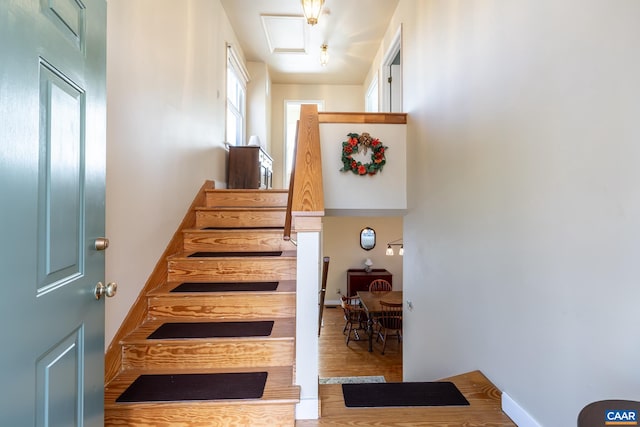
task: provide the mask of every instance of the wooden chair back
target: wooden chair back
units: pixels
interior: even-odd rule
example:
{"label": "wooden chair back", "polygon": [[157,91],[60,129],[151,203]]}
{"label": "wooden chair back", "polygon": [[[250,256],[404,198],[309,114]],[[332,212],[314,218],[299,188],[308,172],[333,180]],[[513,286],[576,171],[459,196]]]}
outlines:
{"label": "wooden chair back", "polygon": [[392,286],[391,283],[384,279],[375,279],[370,283],[369,288],[369,292],[388,292],[392,290]]}
{"label": "wooden chair back", "polygon": [[344,313],[344,317],[346,321],[360,321],[364,314],[364,310],[360,306],[360,300],[358,296],[344,296],[344,294],[341,298],[341,305],[343,309]]}
{"label": "wooden chair back", "polygon": [[391,330],[402,330],[402,319],[403,315],[402,308],[402,303],[393,303],[380,300],[381,311],[378,320],[381,325],[385,328]]}
{"label": "wooden chair back", "polygon": [[402,309],[402,303],[393,303],[380,300],[381,311],[377,319],[377,322],[380,327],[377,334],[378,336],[376,340],[377,342],[380,337],[383,341],[382,354],[384,354],[388,337],[395,334],[398,339],[398,343],[400,343],[402,336],[402,318],[403,314]]}
{"label": "wooden chair back", "polygon": [[351,332],[353,332],[356,340],[360,340],[358,331],[365,329],[367,318],[365,311],[360,306],[360,298],[357,296],[343,296],[341,298],[341,304],[344,313],[345,325],[343,329],[343,334],[346,334],[346,344],[348,345],[351,338]]}

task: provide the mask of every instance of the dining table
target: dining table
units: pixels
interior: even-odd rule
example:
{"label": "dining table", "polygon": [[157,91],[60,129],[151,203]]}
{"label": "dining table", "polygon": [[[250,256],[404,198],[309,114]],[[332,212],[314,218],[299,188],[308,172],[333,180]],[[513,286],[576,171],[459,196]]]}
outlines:
{"label": "dining table", "polygon": [[403,303],[403,291],[397,291],[373,292],[365,291],[358,291],[356,295],[360,298],[360,302],[364,311],[366,312],[367,316],[368,352],[373,352],[373,319],[383,310],[380,301],[399,304]]}

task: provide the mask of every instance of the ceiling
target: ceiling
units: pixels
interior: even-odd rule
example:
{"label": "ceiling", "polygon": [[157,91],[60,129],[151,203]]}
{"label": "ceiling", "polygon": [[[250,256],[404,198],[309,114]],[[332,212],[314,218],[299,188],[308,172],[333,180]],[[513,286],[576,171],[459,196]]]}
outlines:
{"label": "ceiling", "polygon": [[[362,84],[398,3],[398,0],[325,0],[323,12],[317,25],[311,26],[301,19],[303,15],[300,0],[220,0],[224,8],[247,60],[266,63],[273,83],[282,84]],[[326,66],[320,66],[320,48],[323,43],[328,45],[329,60]]]}

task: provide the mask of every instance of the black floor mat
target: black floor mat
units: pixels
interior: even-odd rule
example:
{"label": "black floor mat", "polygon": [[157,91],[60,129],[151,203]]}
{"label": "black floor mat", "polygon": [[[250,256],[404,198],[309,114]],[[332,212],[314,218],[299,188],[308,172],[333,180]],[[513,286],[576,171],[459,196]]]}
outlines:
{"label": "black floor mat", "polygon": [[264,252],[196,252],[189,255],[188,257],[253,257],[266,256],[264,257],[273,256],[281,256],[283,251],[266,251]]}
{"label": "black floor mat", "polygon": [[148,339],[170,339],[193,338],[242,337],[269,336],[273,330],[274,321],[234,321],[232,322],[186,322],[164,323],[148,336]]}
{"label": "black floor mat", "polygon": [[345,406],[350,407],[394,407],[417,406],[453,406],[470,405],[466,399],[452,382],[399,382],[397,383],[376,383],[354,384],[342,384]]}
{"label": "black floor mat", "polygon": [[236,399],[257,399],[263,395],[268,373],[264,372],[244,372],[242,373],[158,375],[141,375],[117,398],[116,402],[180,401],[201,400]]}
{"label": "black floor mat", "polygon": [[248,291],[274,291],[277,289],[279,282],[185,282],[170,291],[173,292],[225,292],[236,291],[241,292]]}

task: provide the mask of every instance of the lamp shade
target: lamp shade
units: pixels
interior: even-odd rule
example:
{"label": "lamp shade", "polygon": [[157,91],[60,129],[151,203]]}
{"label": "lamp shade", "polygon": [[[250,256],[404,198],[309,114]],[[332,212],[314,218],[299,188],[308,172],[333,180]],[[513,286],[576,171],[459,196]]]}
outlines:
{"label": "lamp shade", "polygon": [[328,46],[324,43],[321,47],[320,60],[320,64],[325,67],[328,63],[329,59]]}
{"label": "lamp shade", "polygon": [[249,139],[248,144],[250,146],[260,146],[260,140],[258,136],[256,135],[251,135]]}
{"label": "lamp shade", "polygon": [[302,5],[304,14],[307,20],[308,24],[313,25],[317,24],[324,2],[324,0],[301,0]]}
{"label": "lamp shade", "polygon": [[390,244],[389,244],[386,250],[386,255],[389,256],[393,256],[394,254],[394,252]]}

